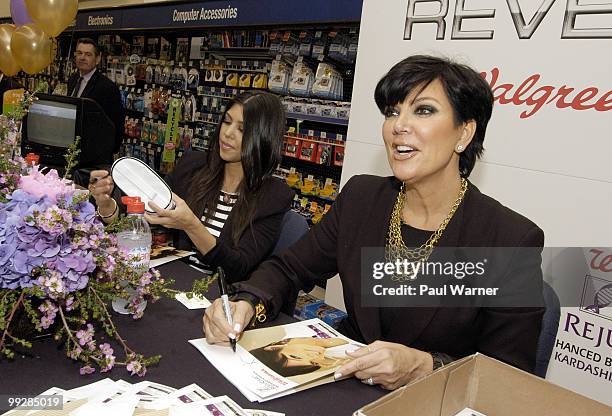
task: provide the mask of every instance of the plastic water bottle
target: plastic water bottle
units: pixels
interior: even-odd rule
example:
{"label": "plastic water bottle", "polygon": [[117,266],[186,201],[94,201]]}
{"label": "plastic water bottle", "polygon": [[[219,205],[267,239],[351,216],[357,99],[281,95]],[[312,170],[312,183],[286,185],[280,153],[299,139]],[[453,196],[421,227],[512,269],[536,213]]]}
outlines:
{"label": "plastic water bottle", "polygon": [[[118,245],[120,249],[125,251],[129,254],[130,258],[135,258],[133,266],[144,272],[149,269],[152,236],[150,228],[144,217],[144,203],[140,201],[140,197],[123,197],[122,202],[127,205],[127,224],[126,229],[117,234]],[[112,304],[113,310],[122,314],[128,314],[127,305],[130,299],[114,298]],[[135,290],[129,287],[126,291],[131,295],[135,294]],[[146,301],[144,301],[139,308],[143,310],[146,306]]]}

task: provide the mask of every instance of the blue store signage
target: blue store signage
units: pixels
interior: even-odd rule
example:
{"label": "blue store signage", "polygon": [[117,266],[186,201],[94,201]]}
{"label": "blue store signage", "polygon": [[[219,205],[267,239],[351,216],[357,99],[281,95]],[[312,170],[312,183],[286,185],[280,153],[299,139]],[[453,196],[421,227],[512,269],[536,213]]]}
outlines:
{"label": "blue store signage", "polygon": [[116,10],[111,11],[98,11],[82,13],[78,13],[76,21],[76,30],[92,30],[117,29],[123,28],[122,23],[123,12]]}
{"label": "blue store signage", "polygon": [[76,30],[133,29],[180,28],[202,27],[289,24],[360,21],[363,0],[236,0],[234,1],[212,1],[173,5],[151,6],[104,11],[82,11],[78,13]]}

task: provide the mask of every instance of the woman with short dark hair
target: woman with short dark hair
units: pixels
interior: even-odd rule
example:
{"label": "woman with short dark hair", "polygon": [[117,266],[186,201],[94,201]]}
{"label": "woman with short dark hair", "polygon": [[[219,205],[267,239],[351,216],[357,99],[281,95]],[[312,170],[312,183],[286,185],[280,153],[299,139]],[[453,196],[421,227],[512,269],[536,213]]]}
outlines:
{"label": "woman with short dark hair", "polygon": [[[544,239],[543,232],[534,223],[480,192],[467,178],[482,151],[486,127],[492,112],[493,98],[490,88],[477,72],[468,67],[437,57],[418,55],[400,61],[379,81],[375,93],[376,102],[383,116],[382,135],[393,177],[355,175],[346,183],[331,210],[307,235],[279,256],[265,262],[244,282],[238,284],[233,329],[228,325],[218,300],[206,310],[203,320],[205,334],[209,343],[227,343],[230,337],[237,337],[254,315],[256,305],[262,304],[268,317],[275,317],[287,299],[292,299],[301,288],[320,278],[340,274],[348,317],[339,328],[350,338],[370,344],[352,354],[353,360],[336,371],[337,378],[353,375],[368,384],[378,384],[387,389],[394,389],[431,372],[436,367],[476,352],[481,352],[526,370],[533,371],[543,312],[542,297],[541,249]],[[394,267],[394,261],[408,259],[414,265],[427,262],[450,248],[458,270],[463,258],[477,248],[496,264],[481,280],[484,284],[494,282],[510,288],[509,297],[462,306],[452,303],[460,300],[436,294],[430,304],[415,296],[415,303],[391,307],[392,295],[374,305],[367,303],[362,291],[375,279],[365,254],[370,247],[384,248],[386,264]],[[398,282],[418,288],[426,276],[421,272],[413,282],[407,275],[390,275],[386,282],[401,278]],[[465,284],[478,284],[478,279]]]}
{"label": "woman with short dark hair", "polygon": [[[285,114],[279,98],[269,93],[251,91],[240,94],[229,102],[218,126],[208,152],[187,152],[179,161],[174,170],[166,179],[174,194],[175,209],[162,209],[154,204],[150,204],[156,215],[144,214],[148,222],[179,230],[178,249],[195,249],[199,263],[212,268],[223,267],[230,282],[243,280],[249,272],[272,252],[278,238],[283,217],[289,208],[294,194],[283,181],[271,176],[281,161],[281,152],[285,129]],[[113,214],[104,218],[107,222],[116,217],[116,203],[110,196],[113,186],[112,178],[104,171],[92,171],[91,177],[104,177],[90,187],[100,212],[111,212],[115,206]]]}

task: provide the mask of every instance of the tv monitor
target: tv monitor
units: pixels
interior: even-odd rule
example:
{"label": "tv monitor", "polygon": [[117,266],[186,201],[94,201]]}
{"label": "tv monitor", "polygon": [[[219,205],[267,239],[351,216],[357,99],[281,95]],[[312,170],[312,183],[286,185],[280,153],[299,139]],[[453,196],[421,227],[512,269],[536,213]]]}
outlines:
{"label": "tv monitor", "polygon": [[22,153],[34,152],[40,155],[40,164],[61,170],[66,166],[65,155],[68,147],[74,143],[76,136],[81,136],[79,158],[77,167],[91,169],[108,167],[112,163],[115,137],[115,127],[98,103],[91,99],[51,95],[37,94],[38,100],[34,101],[24,121],[22,136]]}
{"label": "tv monitor", "polygon": [[28,112],[27,125],[27,140],[32,144],[36,144],[64,149],[73,144],[76,136],[77,111],[78,103],[68,103],[41,99],[33,102]]}

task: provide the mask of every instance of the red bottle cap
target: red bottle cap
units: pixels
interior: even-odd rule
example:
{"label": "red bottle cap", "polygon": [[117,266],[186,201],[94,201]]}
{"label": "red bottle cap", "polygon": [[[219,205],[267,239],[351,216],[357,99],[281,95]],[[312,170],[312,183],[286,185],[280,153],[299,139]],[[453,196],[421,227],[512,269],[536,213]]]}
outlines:
{"label": "red bottle cap", "polygon": [[28,153],[25,158],[25,159],[27,165],[31,165],[38,164],[40,159],[40,156],[34,153]]}
{"label": "red bottle cap", "polygon": [[143,202],[137,201],[132,201],[134,202],[130,202],[127,206],[127,213],[130,214],[136,213],[137,214],[143,214],[145,210],[145,206]]}
{"label": "red bottle cap", "polygon": [[121,201],[124,205],[129,206],[130,203],[136,202],[140,202],[140,197],[136,196],[122,196],[121,199]]}

